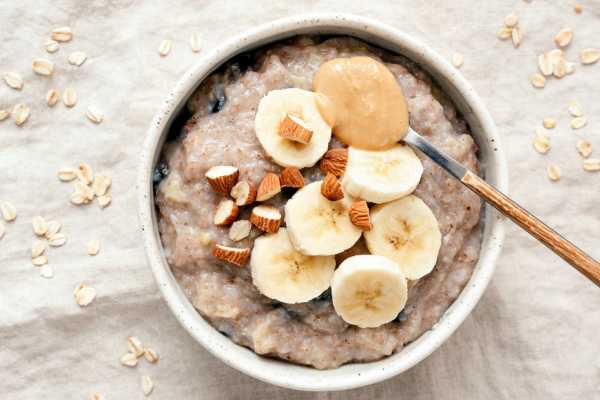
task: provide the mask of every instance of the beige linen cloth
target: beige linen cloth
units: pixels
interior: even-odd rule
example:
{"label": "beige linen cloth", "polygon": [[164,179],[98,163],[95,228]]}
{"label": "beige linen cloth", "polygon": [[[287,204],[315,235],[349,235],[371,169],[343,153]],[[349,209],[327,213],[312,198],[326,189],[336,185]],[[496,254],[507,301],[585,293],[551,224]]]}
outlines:
{"label": "beige linen cloth", "polygon": [[[481,1],[459,0],[402,1],[322,0],[261,2],[188,0],[143,1],[123,0],[0,1],[0,6],[0,72],[17,71],[25,78],[24,88],[17,92],[0,82],[0,110],[24,101],[33,109],[27,124],[17,128],[11,119],[0,123],[0,201],[10,201],[17,207],[18,217],[0,241],[0,399],[86,399],[95,391],[110,399],[143,399],[140,377],[148,374],[154,382],[153,399],[484,399],[600,399],[600,290],[515,226],[507,222],[507,240],[492,283],[473,313],[445,344],[417,367],[383,383],[343,393],[304,393],[278,388],[255,380],[229,368],[197,344],[175,320],[158,291],[146,261],[138,227],[134,185],[141,147],[148,127],[162,99],[200,55],[190,52],[188,39],[193,32],[201,32],[204,52],[243,30],[281,17],[316,11],[344,11],[375,18],[421,39],[449,59],[455,51],[465,54],[461,71],[482,97],[497,124],[508,159],[513,197],[600,260],[600,174],[584,172],[574,143],[584,137],[595,147],[593,156],[600,157],[600,65],[578,66],[575,74],[561,80],[549,79],[544,90],[533,89],[527,77],[536,70],[537,54],[553,48],[552,36],[565,26],[574,28],[574,40],[566,51],[568,59],[577,61],[580,48],[600,46],[600,3],[585,0],[583,14],[575,14],[572,1]],[[96,204],[77,207],[68,203],[72,185],[57,180],[57,169],[86,161],[97,171],[113,177],[113,204],[102,211]],[[44,280],[30,262],[31,218],[39,214],[62,222],[67,245],[47,251],[55,276]],[[119,365],[129,335],[136,335],[161,355],[155,366],[142,360],[136,369]],[[519,50],[495,37],[505,15],[517,9],[524,38]],[[532,149],[534,130],[545,117],[555,117],[558,126],[550,132],[552,148],[545,157]],[[78,104],[70,110],[60,102],[53,109],[46,106],[44,96],[51,87],[63,90],[70,85],[77,91]],[[43,49],[52,27],[71,25],[75,37],[51,55]],[[572,99],[581,102],[589,124],[576,132],[570,128],[567,106]],[[74,303],[73,289],[82,282],[97,289],[97,300],[84,310]],[[56,63],[53,77],[35,76],[30,67],[34,57],[46,57]],[[89,104],[105,112],[105,122],[94,126],[84,115]],[[67,64],[67,55],[74,51],[85,51],[89,58],[80,68]],[[546,163],[554,162],[563,170],[560,182],[551,182],[546,176]],[[101,240],[101,252],[93,258],[86,254],[86,243],[94,237]],[[173,40],[171,53],[162,59],[156,50],[163,39]]]}

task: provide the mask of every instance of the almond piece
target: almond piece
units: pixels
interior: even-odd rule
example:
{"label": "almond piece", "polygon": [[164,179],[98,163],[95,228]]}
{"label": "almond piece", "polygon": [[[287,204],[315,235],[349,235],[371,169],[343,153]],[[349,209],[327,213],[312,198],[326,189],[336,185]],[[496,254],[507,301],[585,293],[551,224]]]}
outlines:
{"label": "almond piece", "polygon": [[276,207],[264,205],[260,205],[253,208],[250,218],[250,222],[254,225],[259,229],[265,232],[269,233],[273,233],[277,232],[280,226],[281,222],[281,213]]}
{"label": "almond piece", "polygon": [[329,200],[334,201],[341,200],[344,196],[341,185],[338,179],[332,174],[328,173],[324,179],[321,185],[321,194]]}
{"label": "almond piece", "polygon": [[321,159],[319,167],[322,173],[325,174],[330,173],[339,178],[344,174],[348,160],[348,150],[345,148],[337,148],[328,150]]}
{"label": "almond piece", "polygon": [[213,190],[218,193],[228,196],[231,190],[238,180],[239,176],[239,169],[235,167],[231,166],[216,166],[211,168],[206,172],[205,176]]}
{"label": "almond piece", "polygon": [[213,249],[213,256],[219,259],[241,267],[245,265],[250,255],[250,248],[239,248],[229,247],[218,244],[216,244]]}
{"label": "almond piece", "polygon": [[352,223],[359,228],[364,231],[368,231],[372,229],[372,225],[370,221],[369,210],[367,202],[363,200],[364,201],[357,201],[352,203],[349,208],[349,216]]}
{"label": "almond piece", "polygon": [[226,199],[222,199],[217,206],[213,221],[215,225],[220,226],[227,226],[234,222],[237,217],[239,213],[239,209],[237,205],[232,200]]}
{"label": "almond piece", "polygon": [[249,236],[251,229],[251,224],[249,220],[240,220],[234,222],[231,226],[229,232],[229,238],[235,242],[240,241],[244,239]]}
{"label": "almond piece", "polygon": [[267,173],[262,180],[258,186],[256,200],[259,201],[265,201],[273,197],[281,192],[281,187],[279,178],[276,174],[272,173]]}
{"label": "almond piece", "polygon": [[257,191],[255,186],[252,182],[248,181],[240,181],[234,185],[230,192],[231,197],[235,199],[237,206],[243,206],[251,204],[256,198]]}
{"label": "almond piece", "polygon": [[312,137],[313,133],[306,125],[301,119],[295,116],[288,114],[280,124],[278,131],[279,136],[292,141],[300,143],[305,144],[309,143]]}
{"label": "almond piece", "polygon": [[305,183],[302,174],[298,168],[294,167],[288,167],[283,169],[280,175],[280,183],[281,187],[300,188],[304,187]]}

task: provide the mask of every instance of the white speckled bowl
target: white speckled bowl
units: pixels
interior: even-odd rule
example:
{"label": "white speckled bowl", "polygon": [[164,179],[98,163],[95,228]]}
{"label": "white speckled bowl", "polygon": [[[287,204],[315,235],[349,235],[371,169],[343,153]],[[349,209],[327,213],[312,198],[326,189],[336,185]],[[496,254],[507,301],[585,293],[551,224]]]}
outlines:
{"label": "white speckled bowl", "polygon": [[198,86],[212,71],[235,55],[297,34],[340,34],[353,36],[403,55],[415,61],[430,73],[452,99],[469,124],[480,150],[479,154],[486,180],[505,192],[507,191],[507,169],[494,123],[481,100],[461,74],[439,55],[409,35],[376,21],[353,15],[337,14],[316,14],[283,19],[269,23],[235,37],[204,56],[178,83],[160,108],[149,129],[143,151],[137,184],[139,215],[147,257],[158,285],[169,306],[184,328],[211,353],[232,367],[265,382],[299,390],[324,391],[351,389],[379,382],[392,377],[410,368],[428,356],[448,338],[470,313],[484,292],[494,271],[496,261],[502,246],[504,232],[500,218],[487,206],[485,210],[485,227],[480,258],[473,274],[465,288],[434,328],[396,354],[376,362],[348,364],[333,370],[319,370],[259,356],[252,351],[236,344],[216,330],[197,313],[178,285],[165,259],[158,231],[153,193],[152,174],[172,121]]}

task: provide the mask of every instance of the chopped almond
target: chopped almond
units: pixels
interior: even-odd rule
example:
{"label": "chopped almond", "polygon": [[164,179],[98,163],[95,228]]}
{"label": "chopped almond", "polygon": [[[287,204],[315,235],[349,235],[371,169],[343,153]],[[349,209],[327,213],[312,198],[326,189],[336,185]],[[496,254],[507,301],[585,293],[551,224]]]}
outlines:
{"label": "chopped almond", "polygon": [[321,185],[321,194],[329,200],[332,201],[336,201],[342,199],[344,196],[339,180],[332,174],[328,173],[324,179]]}
{"label": "chopped almond", "polygon": [[281,222],[281,213],[276,207],[264,205],[260,205],[253,208],[250,218],[250,222],[254,225],[259,229],[265,232],[269,233],[273,233],[277,232],[280,226]]}
{"label": "chopped almond", "polygon": [[278,132],[281,137],[292,141],[304,144],[308,144],[312,137],[313,133],[305,124],[300,118],[288,114],[282,122],[280,123]]}
{"label": "chopped almond", "polygon": [[239,213],[239,209],[237,205],[233,201],[228,199],[225,199],[220,201],[217,207],[214,217],[214,224],[218,226],[227,226],[233,223],[237,217]]}
{"label": "chopped almond", "polygon": [[229,238],[233,241],[237,242],[242,240],[249,236],[251,229],[251,224],[249,220],[240,220],[234,222],[231,226],[229,232]]}
{"label": "chopped almond", "polygon": [[239,176],[239,169],[235,167],[231,166],[216,166],[211,168],[207,171],[205,175],[209,183],[214,191],[222,194],[228,196],[231,190],[238,180]]}
{"label": "chopped almond", "polygon": [[237,266],[241,267],[245,265],[250,255],[250,248],[237,248],[224,246],[220,244],[216,244],[213,249],[213,256],[221,260],[226,261]]}
{"label": "chopped almond", "polygon": [[368,231],[372,229],[372,225],[370,221],[369,210],[367,202],[363,200],[364,201],[357,201],[352,203],[349,208],[349,213],[350,219],[353,224],[359,228],[364,231]]}
{"label": "chopped almond", "polygon": [[319,166],[321,171],[325,174],[330,173],[339,178],[344,174],[348,160],[348,150],[345,148],[337,148],[335,149],[331,149],[327,151],[321,160]]}
{"label": "chopped almond", "polygon": [[243,206],[248,205],[255,201],[257,193],[256,186],[252,182],[248,181],[240,181],[234,185],[230,192],[231,197],[235,199],[237,206]]}
{"label": "chopped almond", "polygon": [[260,183],[258,187],[256,199],[258,201],[264,201],[269,199],[280,193],[281,187],[279,178],[276,174],[272,173],[267,173]]}
{"label": "chopped almond", "polygon": [[298,168],[294,167],[288,167],[283,169],[280,175],[280,183],[281,187],[299,188],[303,187],[305,183],[302,174]]}

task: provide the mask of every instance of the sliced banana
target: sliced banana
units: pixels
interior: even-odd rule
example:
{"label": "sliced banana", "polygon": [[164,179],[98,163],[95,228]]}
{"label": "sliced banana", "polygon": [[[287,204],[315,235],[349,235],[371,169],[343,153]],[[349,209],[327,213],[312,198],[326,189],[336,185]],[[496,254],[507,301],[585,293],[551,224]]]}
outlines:
{"label": "sliced banana", "polygon": [[422,163],[410,147],[402,144],[398,144],[389,149],[378,151],[362,150],[350,147],[348,154],[348,161],[342,184],[346,192],[355,197],[374,203],[385,203],[405,196],[413,192],[420,181],[423,170]]}
{"label": "sliced banana", "polygon": [[286,303],[299,303],[308,301],[322,294],[329,286],[335,267],[335,258],[331,256],[309,256],[301,254],[292,247],[286,228],[280,228],[277,233],[264,235],[255,240],[250,262],[253,282],[262,294],[270,298]]}
{"label": "sliced banana", "polygon": [[389,258],[397,263],[406,277],[411,280],[418,279],[430,273],[436,264],[442,238],[437,219],[427,205],[420,199],[412,194],[403,198],[387,204],[375,206],[371,211],[372,230],[364,233],[368,249],[373,254],[384,256]]}
{"label": "sliced banana", "polygon": [[[325,121],[318,110],[313,92],[295,88],[270,91],[259,103],[255,121],[255,129],[257,137],[267,154],[278,164],[285,167],[294,167],[301,168],[313,166],[323,155],[327,151],[331,135],[331,128]],[[304,127],[313,133],[307,145],[280,136],[279,131],[280,125],[288,115],[292,116],[302,121]]]}
{"label": "sliced banana", "polygon": [[349,208],[353,200],[348,195],[337,201],[330,201],[321,194],[321,187],[322,181],[316,181],[297,191],[285,206],[285,220],[290,239],[295,248],[300,252],[309,255],[335,255],[353,246],[361,236],[361,230],[352,223],[349,216]]}
{"label": "sliced banana", "polygon": [[345,259],[335,272],[331,283],[332,299],[335,310],[346,322],[364,328],[374,328],[393,320],[404,307],[407,300],[407,282],[398,265],[393,261],[385,257],[374,255],[358,255]]}

